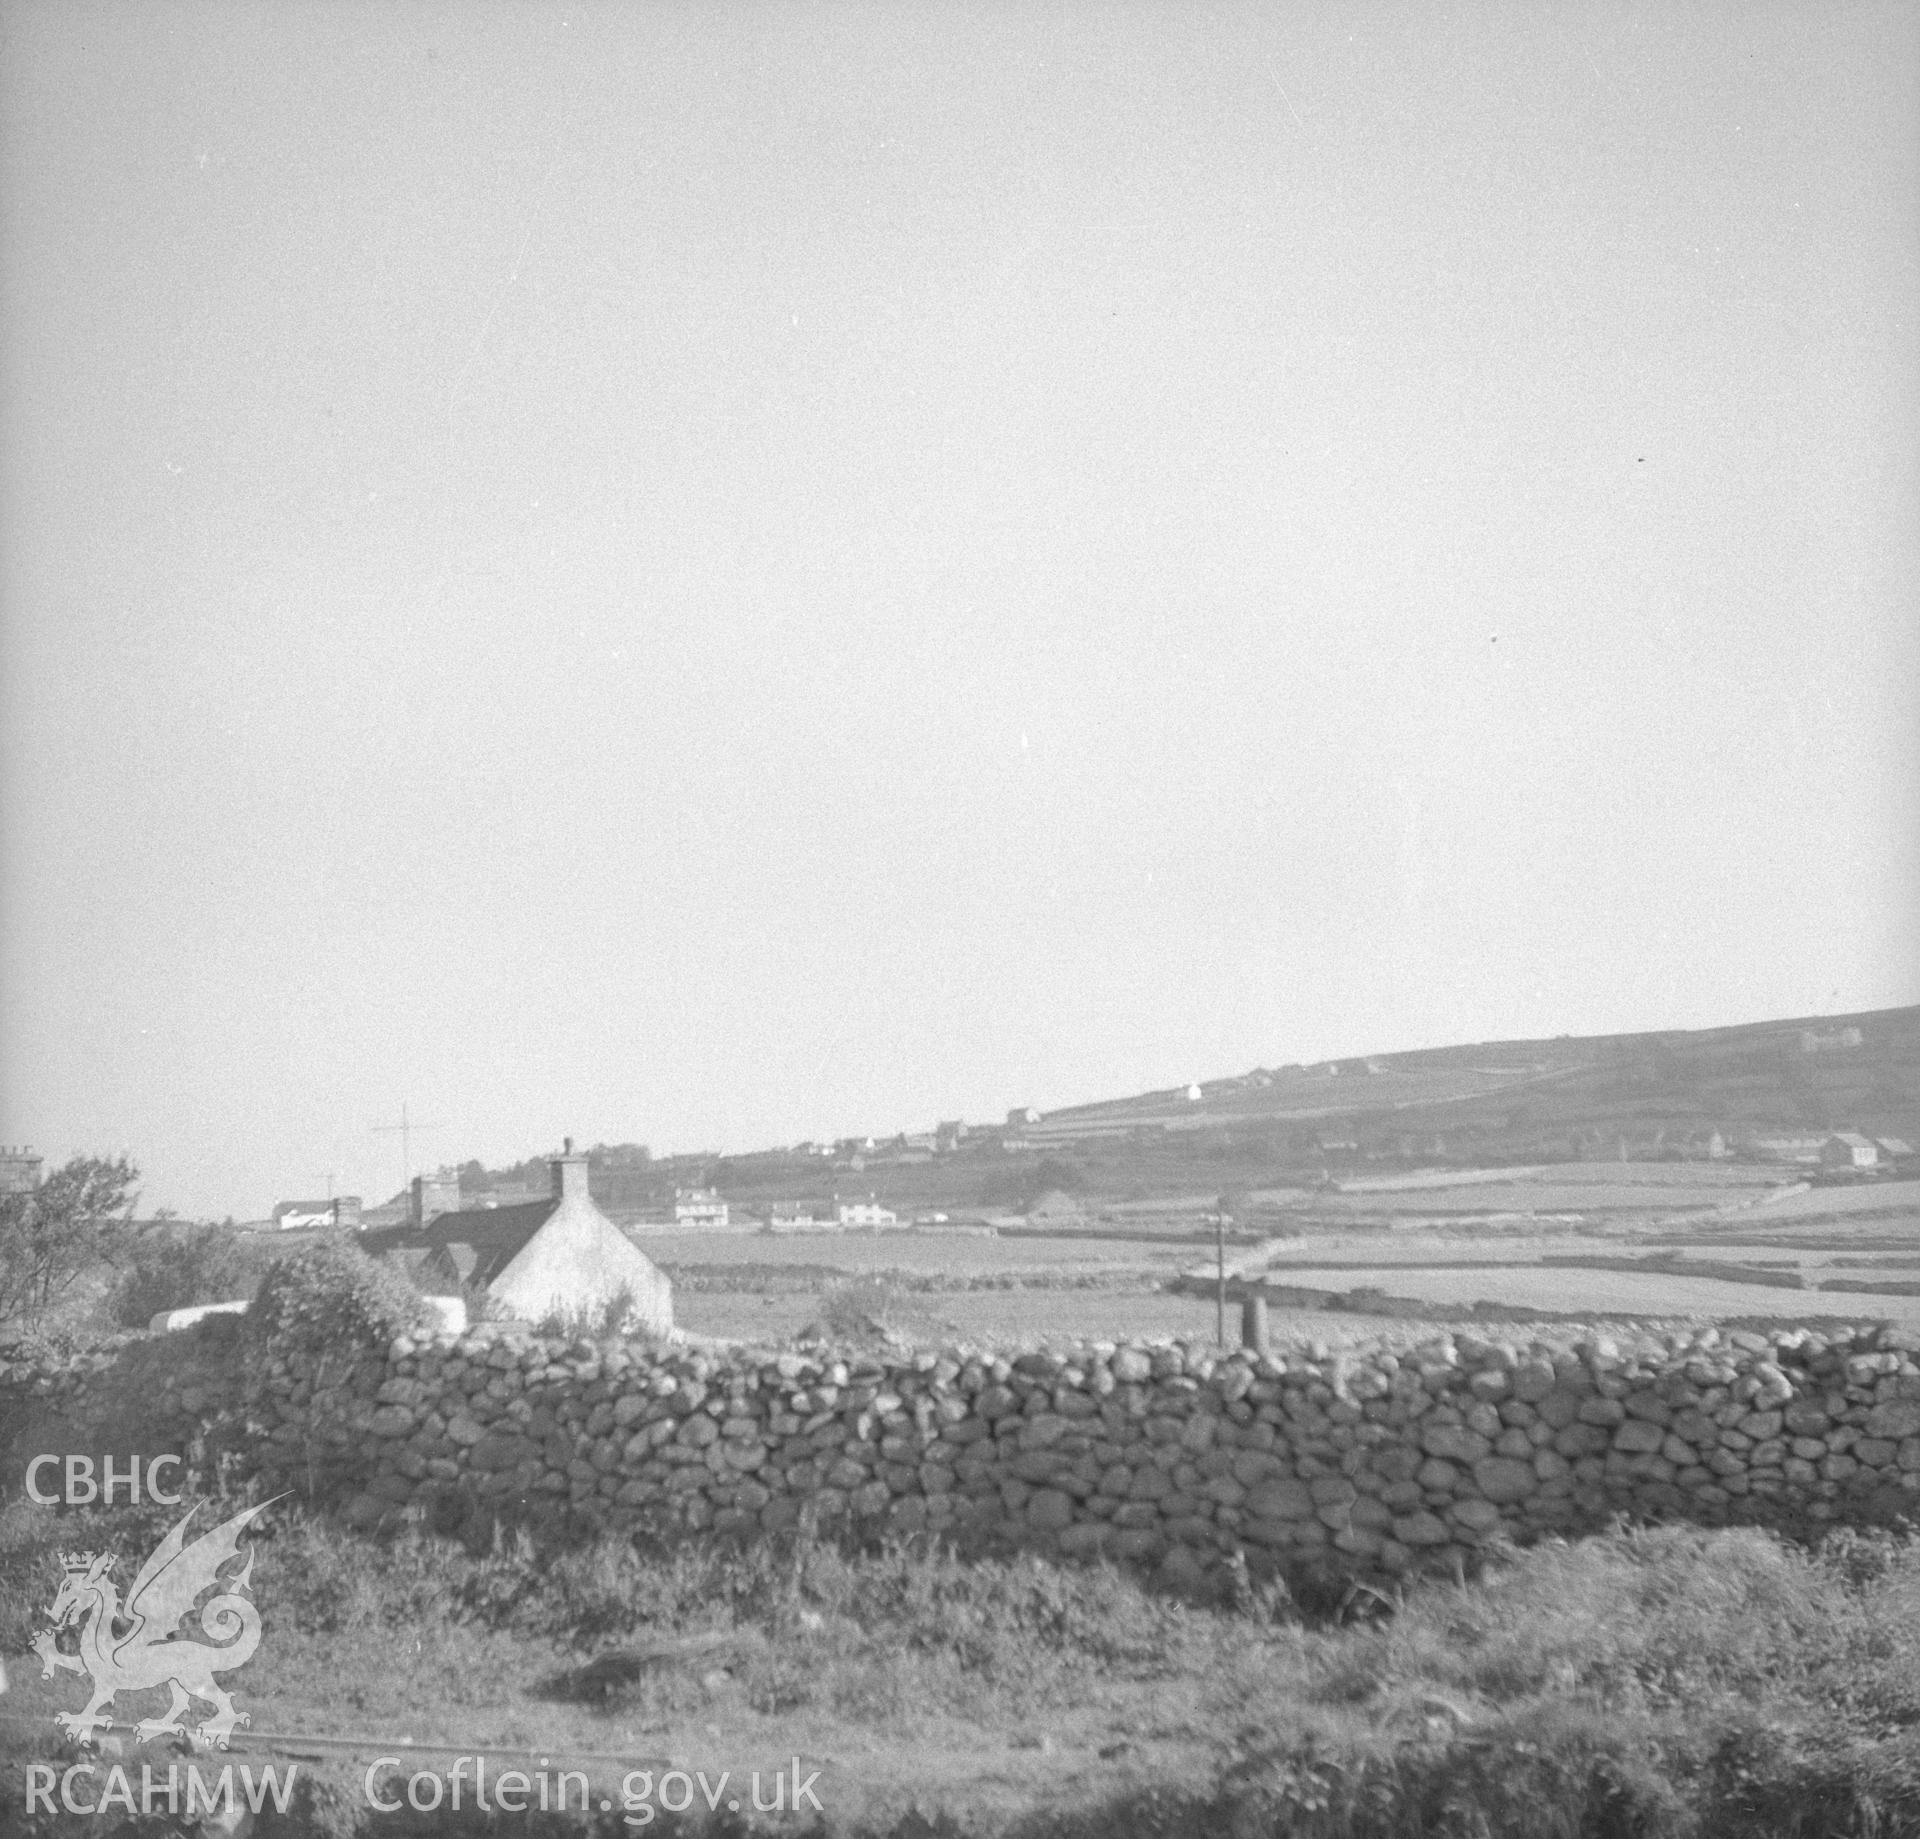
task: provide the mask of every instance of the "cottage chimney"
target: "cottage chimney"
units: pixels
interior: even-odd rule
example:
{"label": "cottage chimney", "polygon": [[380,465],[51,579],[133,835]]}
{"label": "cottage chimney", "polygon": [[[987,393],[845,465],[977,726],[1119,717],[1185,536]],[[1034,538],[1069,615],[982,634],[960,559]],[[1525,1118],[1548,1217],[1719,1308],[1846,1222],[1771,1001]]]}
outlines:
{"label": "cottage chimney", "polygon": [[577,1196],[583,1200],[590,1199],[588,1155],[573,1152],[571,1137],[564,1141],[563,1154],[551,1160],[552,1192],[557,1199],[566,1200]]}
{"label": "cottage chimney", "polygon": [[457,1171],[443,1167],[435,1175],[415,1177],[410,1185],[408,1195],[409,1223],[416,1228],[424,1226],[443,1213],[458,1211],[461,1204]]}

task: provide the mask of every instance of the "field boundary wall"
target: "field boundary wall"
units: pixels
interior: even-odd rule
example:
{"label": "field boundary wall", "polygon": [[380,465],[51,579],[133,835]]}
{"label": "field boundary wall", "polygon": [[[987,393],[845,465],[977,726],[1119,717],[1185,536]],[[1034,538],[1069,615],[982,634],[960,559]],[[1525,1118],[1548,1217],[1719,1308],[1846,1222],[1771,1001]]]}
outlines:
{"label": "field boundary wall", "polygon": [[979,1549],[1020,1548],[1204,1572],[1240,1553],[1255,1571],[1312,1562],[1372,1575],[1451,1567],[1491,1542],[1593,1531],[1617,1516],[1809,1530],[1920,1513],[1920,1334],[1884,1326],[1542,1341],[1443,1333],[1416,1348],[1230,1353],[1174,1343],[1127,1343],[999,1358],[981,1354],[756,1353],[545,1340],[498,1326],[312,1358],[253,1349],[231,1319],[62,1360],[0,1360],[0,1479],[13,1499],[33,1453],[177,1451],[211,1487],[293,1492],[368,1529],[416,1510],[447,1532],[481,1514],[573,1530],[754,1538],[812,1523],[831,1536],[944,1535]]}

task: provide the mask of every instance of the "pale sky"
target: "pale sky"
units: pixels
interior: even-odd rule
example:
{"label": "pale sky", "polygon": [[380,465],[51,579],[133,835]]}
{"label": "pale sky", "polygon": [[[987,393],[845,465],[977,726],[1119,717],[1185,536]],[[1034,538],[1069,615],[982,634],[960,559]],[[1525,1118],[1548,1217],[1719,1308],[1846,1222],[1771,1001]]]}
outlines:
{"label": "pale sky", "polygon": [[0,665],[4,665],[0,1141],[135,1155],[151,1205],[256,1218],[280,1198],[398,1186],[398,1108],[432,1124],[414,1159],[512,1160],[574,1138],[728,1150],[1090,1100],[1298,1059],[1508,1036],[1701,1026],[1920,1001],[1920,8],[1913,4],[941,4],[9,4],[0,28]]}

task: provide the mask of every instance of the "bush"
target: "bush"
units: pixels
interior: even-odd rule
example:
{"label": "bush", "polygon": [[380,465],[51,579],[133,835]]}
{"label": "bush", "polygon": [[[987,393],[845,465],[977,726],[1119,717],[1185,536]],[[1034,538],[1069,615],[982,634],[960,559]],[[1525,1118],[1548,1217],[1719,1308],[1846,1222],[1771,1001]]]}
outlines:
{"label": "bush", "polygon": [[[619,1338],[627,1333],[638,1306],[638,1299],[631,1285],[622,1284],[614,1293],[598,1302],[551,1309],[535,1325],[537,1334],[554,1339],[604,1341]],[[482,1311],[469,1301],[470,1320],[482,1319]],[[480,1299],[483,1306],[486,1300],[483,1292]]]}
{"label": "bush", "polygon": [[901,1305],[900,1294],[892,1284],[877,1276],[862,1276],[833,1285],[821,1293],[819,1323],[833,1339],[859,1341],[884,1336],[897,1319]]}
{"label": "bush", "polygon": [[231,1234],[218,1226],[184,1227],[161,1225],[139,1235],[113,1289],[110,1308],[116,1321],[125,1326],[142,1328],[162,1312],[194,1305],[248,1299],[256,1281]]}
{"label": "bush", "polygon": [[402,1268],[370,1257],[346,1239],[326,1240],[269,1266],[246,1318],[248,1339],[255,1345],[278,1353],[301,1351],[315,1357],[384,1346],[394,1338],[426,1323],[429,1311]]}

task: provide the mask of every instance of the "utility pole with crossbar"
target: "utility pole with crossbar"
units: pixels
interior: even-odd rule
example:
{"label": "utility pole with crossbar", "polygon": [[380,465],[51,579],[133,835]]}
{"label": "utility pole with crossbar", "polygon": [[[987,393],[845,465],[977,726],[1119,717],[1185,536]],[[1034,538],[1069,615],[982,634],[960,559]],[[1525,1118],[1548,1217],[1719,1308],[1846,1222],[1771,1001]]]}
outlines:
{"label": "utility pole with crossbar", "polygon": [[401,1138],[403,1164],[402,1197],[409,1193],[413,1174],[410,1147],[412,1134],[438,1131],[445,1127],[438,1124],[414,1124],[410,1121],[407,1104],[402,1103],[399,1123],[392,1125],[377,1125],[372,1127],[374,1134],[398,1134]]}

